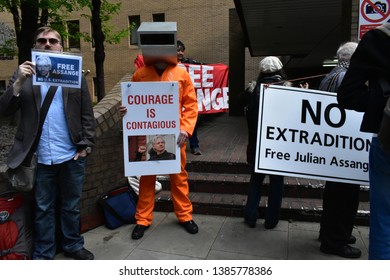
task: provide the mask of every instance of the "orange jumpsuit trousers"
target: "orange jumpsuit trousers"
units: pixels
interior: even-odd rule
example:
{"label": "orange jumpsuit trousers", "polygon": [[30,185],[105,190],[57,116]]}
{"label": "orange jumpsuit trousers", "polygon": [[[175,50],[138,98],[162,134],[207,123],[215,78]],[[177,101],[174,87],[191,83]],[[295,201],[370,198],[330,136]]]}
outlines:
{"label": "orange jumpsuit trousers", "polygon": [[[187,71],[179,66],[175,65],[168,65],[161,76],[158,75],[153,66],[145,66],[137,70],[133,76],[132,81],[177,81],[179,85],[179,106],[178,111],[180,118],[180,129],[186,131],[190,137],[196,124],[198,113],[198,108],[196,94],[190,77]],[[188,175],[185,169],[186,161],[186,143],[180,148],[181,162],[181,172],[178,174],[170,174],[170,186],[174,210],[179,222],[186,222],[192,220],[192,204],[188,196],[189,192]],[[148,226],[152,223],[155,197],[155,185],[156,175],[149,175],[147,176],[142,176],[140,180],[139,199],[137,205],[136,216],[137,224],[141,225]]]}

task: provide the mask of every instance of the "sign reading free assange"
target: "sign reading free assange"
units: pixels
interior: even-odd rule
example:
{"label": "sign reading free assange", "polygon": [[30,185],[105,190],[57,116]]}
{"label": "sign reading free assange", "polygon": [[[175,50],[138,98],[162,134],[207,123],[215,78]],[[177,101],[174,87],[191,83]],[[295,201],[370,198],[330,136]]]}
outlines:
{"label": "sign reading free assange", "polygon": [[124,155],[125,176],[155,175],[164,174],[173,174],[180,173],[181,169],[180,160],[180,148],[177,144],[177,138],[180,131],[178,82],[121,82],[122,100],[122,105],[127,107],[127,112],[123,118],[123,133]]}
{"label": "sign reading free assange", "polygon": [[46,51],[40,51],[32,50],[32,61],[35,65],[36,75],[33,75],[33,85],[40,85],[44,84],[49,85],[66,87],[73,88],[81,88],[82,66],[82,57],[78,55]]}
{"label": "sign reading free assange", "polygon": [[351,110],[344,110],[338,106],[335,93],[280,86],[266,86],[262,85],[260,90],[259,119],[255,168],[255,172],[280,175],[350,183],[368,184],[368,155],[372,134],[359,132],[362,114]]}

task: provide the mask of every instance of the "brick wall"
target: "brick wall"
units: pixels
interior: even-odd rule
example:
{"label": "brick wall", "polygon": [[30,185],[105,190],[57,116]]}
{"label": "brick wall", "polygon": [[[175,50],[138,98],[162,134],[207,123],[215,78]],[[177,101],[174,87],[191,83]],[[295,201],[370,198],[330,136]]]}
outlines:
{"label": "brick wall", "polygon": [[105,98],[94,107],[94,112],[97,128],[96,130],[97,134],[96,145],[93,152],[88,158],[87,162],[86,179],[83,192],[81,204],[82,232],[98,226],[103,223],[103,218],[97,204],[97,200],[101,194],[115,187],[126,185],[126,178],[124,177],[123,154],[122,123],[117,109],[121,103],[121,95],[120,82],[130,80],[131,75],[127,74],[118,82]]}
{"label": "brick wall", "polygon": [[352,0],[352,8],[351,27],[351,41],[357,42],[358,38],[358,34],[359,16],[359,0]]}

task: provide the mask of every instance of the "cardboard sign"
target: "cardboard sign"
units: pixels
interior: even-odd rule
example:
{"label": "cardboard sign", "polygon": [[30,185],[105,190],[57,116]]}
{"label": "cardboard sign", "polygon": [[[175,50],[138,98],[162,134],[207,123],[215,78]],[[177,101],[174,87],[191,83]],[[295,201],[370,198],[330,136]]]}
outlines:
{"label": "cardboard sign", "polygon": [[368,153],[371,142],[372,134],[359,132],[362,114],[351,110],[344,110],[337,103],[335,93],[280,86],[272,86],[266,87],[262,85],[260,91],[259,118],[256,155],[255,172],[341,182],[352,183],[368,184]]}
{"label": "cardboard sign", "polygon": [[180,173],[181,168],[180,161],[180,148],[176,142],[180,131],[178,82],[125,82],[121,83],[122,97],[122,105],[127,106],[127,112],[123,118],[123,135],[125,176],[171,174]]}
{"label": "cardboard sign", "polygon": [[33,85],[40,85],[45,84],[50,85],[67,87],[74,88],[81,88],[82,66],[82,57],[77,55],[72,54],[48,52],[49,51],[38,51],[32,50],[32,62],[35,63],[36,75],[33,75]]}

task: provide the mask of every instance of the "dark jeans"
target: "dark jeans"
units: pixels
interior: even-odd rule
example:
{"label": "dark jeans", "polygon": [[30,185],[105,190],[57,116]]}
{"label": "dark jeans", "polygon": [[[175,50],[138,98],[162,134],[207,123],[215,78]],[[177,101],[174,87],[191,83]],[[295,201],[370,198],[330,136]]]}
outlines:
{"label": "dark jeans", "polygon": [[197,148],[199,148],[199,140],[197,136],[197,124],[195,127],[192,135],[189,139],[190,146],[191,150]]}
{"label": "dark jeans", "polygon": [[[279,222],[280,214],[280,210],[282,201],[284,185],[284,177],[276,175],[269,175],[270,179],[270,185],[268,197],[268,203],[266,211],[265,219],[265,223],[269,225],[275,225]],[[245,211],[245,218],[247,221],[254,222],[258,219],[258,213],[259,203],[261,199],[261,188],[263,184],[264,179],[266,175],[259,173],[252,173],[249,184],[248,194],[246,206]]]}
{"label": "dark jeans", "polygon": [[379,139],[373,136],[369,154],[369,169],[370,191],[370,222],[369,245],[369,255],[368,259],[373,260],[390,260],[390,154],[381,149]]}
{"label": "dark jeans", "polygon": [[[60,164],[50,165],[38,164],[37,173],[37,179],[35,187],[35,203],[36,203],[34,224],[35,228],[35,246],[33,254],[33,259],[53,259],[56,252],[56,208],[60,209],[59,215],[62,235],[62,249],[67,252],[73,252],[82,249],[84,245],[84,240],[80,233],[80,210],[79,206],[82,192],[85,174],[85,167],[86,159],[79,157],[78,160],[70,160]],[[57,200],[61,204],[56,207]]]}
{"label": "dark jeans", "polygon": [[323,245],[330,249],[335,249],[347,245],[353,229],[355,218],[359,204],[359,199],[360,185],[328,181],[326,182],[323,194],[323,210],[320,227],[320,239]]}

